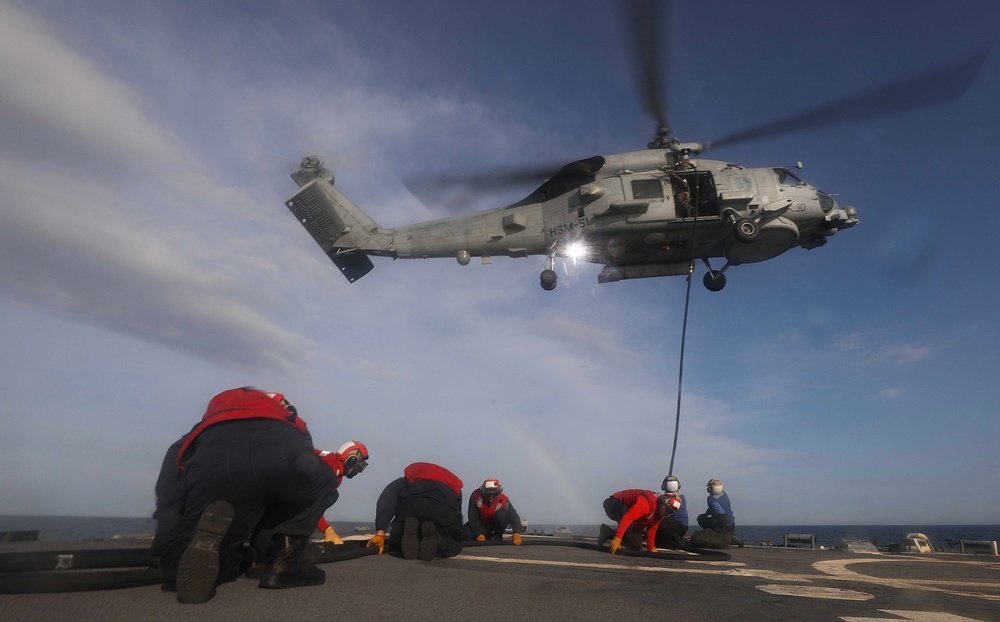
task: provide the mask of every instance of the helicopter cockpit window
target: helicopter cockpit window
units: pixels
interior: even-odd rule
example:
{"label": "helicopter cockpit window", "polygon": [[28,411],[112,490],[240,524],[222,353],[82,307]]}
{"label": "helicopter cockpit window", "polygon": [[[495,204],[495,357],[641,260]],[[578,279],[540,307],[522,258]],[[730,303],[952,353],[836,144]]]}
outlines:
{"label": "helicopter cockpit window", "polygon": [[829,195],[823,192],[819,191],[817,193],[819,201],[820,206],[823,212],[827,213],[835,207],[836,203],[834,199]]}
{"label": "helicopter cockpit window", "polygon": [[792,186],[805,185],[805,182],[786,169],[782,168],[774,168],[773,171],[776,174],[779,184],[783,186]]}
{"label": "helicopter cockpit window", "polygon": [[638,200],[645,199],[661,199],[664,197],[662,184],[659,179],[647,179],[643,180],[633,180],[631,183],[633,198]]}

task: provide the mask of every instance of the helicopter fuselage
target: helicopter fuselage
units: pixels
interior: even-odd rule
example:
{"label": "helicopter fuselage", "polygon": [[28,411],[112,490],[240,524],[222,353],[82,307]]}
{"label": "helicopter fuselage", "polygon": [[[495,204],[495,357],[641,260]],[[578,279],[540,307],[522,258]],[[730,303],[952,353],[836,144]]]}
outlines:
{"label": "helicopter fuselage", "polygon": [[854,208],[840,208],[832,197],[801,180],[786,168],[748,168],[721,161],[681,157],[676,150],[657,149],[588,158],[566,165],[523,200],[506,207],[394,228],[381,228],[333,187],[332,176],[324,169],[300,170],[293,176],[303,188],[286,204],[352,282],[342,263],[364,264],[366,273],[371,263],[358,262],[357,254],[401,258],[454,258],[464,265],[476,257],[547,255],[553,257],[571,257],[605,265],[598,282],[689,273],[692,259],[726,258],[726,266],[710,275],[720,276],[729,266],[768,260],[794,247],[814,248],[823,245],[828,237],[859,222]]}

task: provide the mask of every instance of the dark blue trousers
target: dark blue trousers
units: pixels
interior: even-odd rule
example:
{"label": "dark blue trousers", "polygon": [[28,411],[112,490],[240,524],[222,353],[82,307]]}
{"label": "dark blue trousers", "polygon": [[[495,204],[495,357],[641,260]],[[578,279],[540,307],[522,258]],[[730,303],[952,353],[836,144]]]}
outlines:
{"label": "dark blue trousers", "polygon": [[437,554],[443,557],[451,557],[459,554],[462,549],[462,515],[460,509],[443,504],[436,499],[422,496],[398,498],[389,539],[390,546],[398,547],[402,541],[403,524],[407,518],[413,517],[422,523],[428,521],[435,523],[440,538]]}
{"label": "dark blue trousers", "polygon": [[235,509],[233,522],[221,546],[220,579],[235,578],[249,563],[246,542],[259,533],[269,540],[272,533],[307,537],[314,531],[321,516],[337,498],[335,473],[314,453],[311,439],[284,422],[262,419],[227,422],[215,425],[201,433],[195,443],[194,454],[180,474],[180,516],[167,538],[160,556],[160,568],[167,582],[174,580],[179,559],[193,536],[202,512],[212,501],[228,501]]}
{"label": "dark blue trousers", "polygon": [[[481,524],[484,530],[484,534],[487,540],[500,540],[508,526],[511,526],[513,530],[519,533],[521,529],[521,525],[512,525],[509,511],[505,508],[500,508],[493,516],[488,523]],[[471,523],[466,523],[463,529],[463,539],[468,541],[475,540],[476,536],[473,532]]]}

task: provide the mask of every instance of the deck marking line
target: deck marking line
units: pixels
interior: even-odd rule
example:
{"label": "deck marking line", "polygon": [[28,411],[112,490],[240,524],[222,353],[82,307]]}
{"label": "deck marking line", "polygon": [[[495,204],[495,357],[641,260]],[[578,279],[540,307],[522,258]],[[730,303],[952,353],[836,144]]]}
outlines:
{"label": "deck marking line", "polygon": [[919,579],[904,579],[882,578],[861,574],[847,568],[848,565],[869,563],[890,562],[968,564],[977,562],[955,562],[948,560],[900,557],[901,558],[876,558],[827,560],[814,563],[812,567],[838,580],[870,583],[898,589],[908,589],[939,592],[951,595],[995,601],[1000,601],[1000,594],[992,594],[977,592],[961,591],[972,589],[997,589],[997,584],[962,581],[950,581]]}
{"label": "deck marking line", "polygon": [[866,601],[875,597],[871,594],[846,589],[811,586],[777,584],[757,585],[758,590],[775,595],[840,600]]}
{"label": "deck marking line", "polygon": [[451,559],[461,559],[487,561],[512,564],[546,566],[554,566],[578,568],[623,570],[632,570],[650,572],[681,573],[682,572],[698,574],[724,574],[729,571],[721,570],[695,569],[685,569],[656,566],[631,566],[616,564],[572,562],[504,558],[485,556],[461,554]]}
{"label": "deck marking line", "polygon": [[[608,563],[563,562],[557,561],[503,558],[462,553],[453,559],[464,559],[523,565],[554,566],[604,570],[628,570],[644,572],[739,576],[754,579],[795,583],[812,583],[818,581],[838,581],[873,584],[894,589],[908,589],[939,592],[951,595],[1000,602],[1000,594],[962,591],[958,588],[970,589],[981,588],[996,589],[998,585],[989,583],[953,582],[916,579],[886,579],[860,574],[845,567],[850,564],[901,561],[926,562],[941,561],[945,563],[976,563],[972,562],[952,562],[945,560],[929,560],[917,558],[871,558],[820,561],[813,564],[813,568],[825,574],[815,575],[792,574],[759,569],[736,567],[743,564],[728,562],[715,562],[712,569],[691,568],[689,561],[679,567],[659,566],[632,566]],[[719,568],[727,564],[730,568]]]}
{"label": "deck marking line", "polygon": [[[974,619],[943,612],[922,612],[879,609],[880,612],[900,617],[909,622],[983,622],[977,619]],[[840,618],[845,622],[903,622],[896,618],[843,617],[842,617]]]}

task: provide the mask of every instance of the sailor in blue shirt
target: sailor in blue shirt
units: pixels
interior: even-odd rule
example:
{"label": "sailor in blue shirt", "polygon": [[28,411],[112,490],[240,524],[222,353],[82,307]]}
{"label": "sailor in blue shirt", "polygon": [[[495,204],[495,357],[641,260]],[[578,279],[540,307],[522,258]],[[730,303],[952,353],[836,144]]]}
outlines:
{"label": "sailor in blue shirt", "polygon": [[730,499],[723,489],[723,483],[717,479],[710,479],[707,485],[708,496],[707,501],[708,508],[707,512],[698,516],[697,521],[700,527],[704,529],[710,529],[723,534],[730,534],[732,543],[742,546],[742,542],[735,536],[736,527]]}

